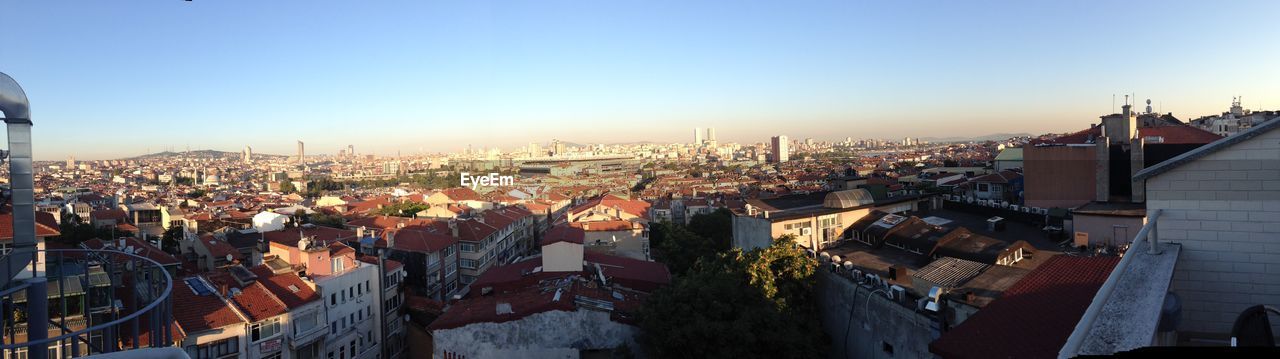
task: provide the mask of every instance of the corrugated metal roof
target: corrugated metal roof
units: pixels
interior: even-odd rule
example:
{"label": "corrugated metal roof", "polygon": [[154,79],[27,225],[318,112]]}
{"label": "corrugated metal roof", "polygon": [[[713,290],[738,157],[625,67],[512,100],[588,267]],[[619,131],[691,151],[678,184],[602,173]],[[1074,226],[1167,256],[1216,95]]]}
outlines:
{"label": "corrugated metal roof", "polygon": [[914,273],[912,277],[921,279],[936,284],[941,287],[948,288],[955,288],[960,286],[977,276],[990,267],[990,265],[972,261],[950,257],[944,257],[932,262]]}

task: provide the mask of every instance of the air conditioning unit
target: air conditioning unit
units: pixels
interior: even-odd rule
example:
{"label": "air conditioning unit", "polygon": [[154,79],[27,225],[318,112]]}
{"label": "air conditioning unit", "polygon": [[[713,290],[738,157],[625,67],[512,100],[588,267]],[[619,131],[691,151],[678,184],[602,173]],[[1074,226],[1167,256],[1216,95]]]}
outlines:
{"label": "air conditioning unit", "polygon": [[890,299],[900,301],[904,301],[906,298],[905,292],[905,288],[897,285],[892,285],[888,292],[891,293]]}
{"label": "air conditioning unit", "polygon": [[811,235],[812,231],[811,232],[811,228],[807,227],[801,229],[801,235],[806,236]]}

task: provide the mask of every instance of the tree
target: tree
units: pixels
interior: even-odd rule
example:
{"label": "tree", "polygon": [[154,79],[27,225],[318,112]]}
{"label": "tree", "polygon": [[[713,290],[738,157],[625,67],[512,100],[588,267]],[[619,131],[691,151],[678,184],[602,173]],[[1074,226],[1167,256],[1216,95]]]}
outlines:
{"label": "tree", "polygon": [[310,216],[310,223],[320,226],[343,229],[345,229],[345,220],[343,217],[336,215],[329,215],[321,213],[317,213],[317,214]]}
{"label": "tree", "polygon": [[279,185],[281,193],[287,193],[285,194],[296,192],[296,189],[292,182],[285,180],[286,181],[281,181]]}
{"label": "tree", "polygon": [[640,341],[649,355],[656,357],[699,358],[777,357],[782,358],[801,358],[824,357],[828,341],[821,329],[813,293],[817,263],[805,255],[792,238],[783,236],[768,247],[745,252],[739,249],[720,254],[713,259],[699,261],[686,275],[678,276],[672,284],[653,293],[637,315],[642,334]]}
{"label": "tree", "polygon": [[184,228],[179,226],[174,226],[164,232],[161,241],[162,250],[169,253],[179,253],[179,243],[184,237]]}

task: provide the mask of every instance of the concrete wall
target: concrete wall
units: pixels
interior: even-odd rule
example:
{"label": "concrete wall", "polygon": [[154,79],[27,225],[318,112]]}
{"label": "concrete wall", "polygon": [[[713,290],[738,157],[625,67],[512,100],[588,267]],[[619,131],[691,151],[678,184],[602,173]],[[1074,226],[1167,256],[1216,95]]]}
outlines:
{"label": "concrete wall", "polygon": [[[649,260],[648,254],[645,252],[645,248],[648,244],[648,238],[643,236],[644,229],[640,228],[617,231],[586,231],[584,237],[585,246],[588,250],[636,259],[645,260]],[[600,240],[600,245],[594,244]],[[613,242],[615,238],[618,242]]]}
{"label": "concrete wall", "polygon": [[600,349],[612,349],[626,345],[631,348],[638,348],[635,338],[639,332],[637,328],[610,320],[610,313],[588,310],[572,311],[552,311],[533,314],[519,320],[501,323],[476,323],[457,328],[433,331],[435,357],[442,357],[444,351],[470,358],[510,358],[512,353],[519,353],[520,358],[564,358],[567,351],[576,354],[577,350]]}
{"label": "concrete wall", "polygon": [[1280,131],[1271,131],[1147,179],[1146,185],[1148,209],[1165,209],[1156,226],[1160,240],[1182,243],[1182,250],[1170,288],[1183,299],[1183,316],[1180,331],[1221,335],[1229,334],[1233,322],[1242,310],[1256,304],[1280,305]]}
{"label": "concrete wall", "polygon": [[1095,191],[1097,182],[1095,165],[1096,147],[1062,146],[1036,147],[1028,145],[1024,149],[1024,200],[1027,205],[1035,207],[1049,208],[1053,207],[1070,208],[1085,204],[1097,197]]}
{"label": "concrete wall", "polygon": [[766,219],[753,217],[739,216],[733,216],[733,235],[732,242],[734,248],[739,248],[747,250],[769,246],[772,242],[770,222]]}
{"label": "concrete wall", "polygon": [[[886,298],[882,291],[871,295],[872,291],[825,269],[819,269],[818,273],[819,283],[817,287],[823,329],[832,340],[830,358],[933,358],[927,346],[938,337],[933,320]],[[893,354],[884,351],[885,343],[893,347]],[[864,325],[870,326],[870,330],[865,329]]]}
{"label": "concrete wall", "polygon": [[[1130,242],[1145,223],[1145,217],[1126,217],[1091,215],[1080,213],[1074,213],[1073,231],[1088,233],[1089,245],[1116,245]],[[1124,228],[1117,231],[1117,226]],[[1122,238],[1115,238],[1118,234]]]}
{"label": "concrete wall", "polygon": [[584,256],[584,246],[580,244],[565,242],[557,242],[546,245],[542,247],[543,272],[575,272],[583,270]]}

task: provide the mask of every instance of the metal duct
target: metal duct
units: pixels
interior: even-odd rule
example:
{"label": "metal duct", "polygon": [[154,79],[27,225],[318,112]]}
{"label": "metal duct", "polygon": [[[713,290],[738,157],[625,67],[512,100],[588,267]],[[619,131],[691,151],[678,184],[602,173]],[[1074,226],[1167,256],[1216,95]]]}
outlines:
{"label": "metal duct", "polygon": [[13,278],[34,261],[36,248],[31,139],[31,125],[29,103],[25,93],[15,80],[0,71],[0,110],[5,116],[4,120],[8,131],[11,197],[13,220],[13,251],[0,259],[0,288],[8,287]]}

